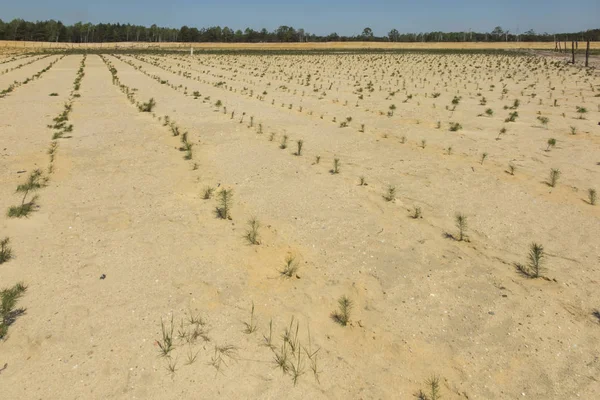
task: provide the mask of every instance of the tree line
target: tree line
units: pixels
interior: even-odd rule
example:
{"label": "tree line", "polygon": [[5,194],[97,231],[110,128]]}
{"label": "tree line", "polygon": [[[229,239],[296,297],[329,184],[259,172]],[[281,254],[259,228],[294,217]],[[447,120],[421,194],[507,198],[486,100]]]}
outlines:
{"label": "tree line", "polygon": [[159,27],[154,24],[149,27],[140,25],[113,23],[100,23],[96,24],[79,22],[72,25],[65,25],[60,21],[52,20],[31,22],[18,18],[6,23],[0,19],[0,40],[86,43],[113,42],[245,42],[253,43],[264,42],[317,42],[340,41],[443,42],[474,42],[521,41],[525,42],[536,41],[551,42],[557,40],[600,40],[600,29],[558,34],[538,33],[531,30],[518,34],[496,27],[490,32],[483,33],[473,32],[447,32],[401,33],[396,29],[392,29],[386,36],[375,36],[371,28],[366,28],[359,34],[352,36],[341,36],[336,33],[325,35],[316,35],[288,26],[281,26],[272,31],[247,28],[243,31],[220,26],[204,28],[189,27],[184,25],[180,28]]}

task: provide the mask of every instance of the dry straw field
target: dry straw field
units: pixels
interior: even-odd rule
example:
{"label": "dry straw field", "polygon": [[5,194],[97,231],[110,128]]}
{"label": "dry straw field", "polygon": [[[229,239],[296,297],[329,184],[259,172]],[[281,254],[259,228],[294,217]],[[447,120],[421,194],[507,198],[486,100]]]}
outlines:
{"label": "dry straw field", "polygon": [[0,57],[0,290],[0,383],[4,398],[124,398],[497,399],[592,399],[600,397],[600,213],[596,192],[600,187],[600,79],[597,70],[569,64],[562,58],[510,52],[315,52],[306,54],[153,52],[38,53],[5,46]]}

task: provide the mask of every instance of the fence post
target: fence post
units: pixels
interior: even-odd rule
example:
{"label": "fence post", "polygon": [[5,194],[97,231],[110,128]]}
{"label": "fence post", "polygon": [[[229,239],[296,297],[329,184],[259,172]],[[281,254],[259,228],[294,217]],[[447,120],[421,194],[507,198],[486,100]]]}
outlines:
{"label": "fence post", "polygon": [[585,67],[588,67],[589,58],[590,42],[588,39],[586,47],[585,60]]}

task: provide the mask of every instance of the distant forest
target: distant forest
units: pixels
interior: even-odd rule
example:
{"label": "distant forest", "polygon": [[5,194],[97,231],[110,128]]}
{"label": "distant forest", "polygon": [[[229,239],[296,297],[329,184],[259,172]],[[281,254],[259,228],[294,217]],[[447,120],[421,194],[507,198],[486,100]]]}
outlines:
{"label": "distant forest", "polygon": [[0,19],[0,40],[89,43],[110,42],[243,42],[251,43],[266,42],[307,42],[352,41],[423,42],[481,42],[518,41],[527,42],[536,41],[551,42],[556,41],[587,40],[600,41],[600,29],[569,33],[552,34],[535,32],[531,30],[519,34],[496,27],[489,33],[467,32],[447,32],[401,33],[394,28],[385,36],[375,36],[371,28],[367,28],[355,36],[341,36],[335,33],[324,36],[315,35],[289,26],[281,26],[272,32],[262,29],[258,31],[247,27],[244,31],[218,27],[198,28],[193,27],[169,28],[152,25],[148,27],[139,25],[103,23],[96,24],[79,22],[72,25],[65,25],[59,21],[52,20],[31,22],[19,18],[6,23]]}

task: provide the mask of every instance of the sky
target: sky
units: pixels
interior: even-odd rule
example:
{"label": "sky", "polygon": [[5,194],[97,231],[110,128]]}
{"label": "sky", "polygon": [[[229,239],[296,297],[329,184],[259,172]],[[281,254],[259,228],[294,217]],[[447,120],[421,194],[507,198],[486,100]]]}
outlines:
{"label": "sky", "polygon": [[258,30],[264,28],[271,31],[282,25],[292,26],[319,35],[326,35],[333,32],[343,35],[358,35],[366,27],[370,27],[376,36],[386,35],[393,27],[400,32],[463,31],[491,32],[497,25],[513,33],[521,33],[531,29],[539,33],[575,32],[600,27],[600,0],[580,0],[572,2],[561,0],[395,0],[303,0],[293,1],[257,0],[253,1],[231,0],[224,1],[186,0],[98,0],[93,2],[82,0],[34,0],[18,1],[0,0],[0,19],[7,21],[17,18],[33,21],[51,19],[59,20],[66,24],[71,24],[79,21],[97,23],[102,22],[129,23],[149,26],[154,23],[159,26],[180,28],[183,24],[192,27],[227,26],[235,30],[248,27]]}

